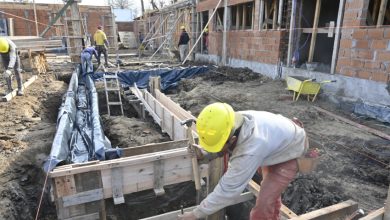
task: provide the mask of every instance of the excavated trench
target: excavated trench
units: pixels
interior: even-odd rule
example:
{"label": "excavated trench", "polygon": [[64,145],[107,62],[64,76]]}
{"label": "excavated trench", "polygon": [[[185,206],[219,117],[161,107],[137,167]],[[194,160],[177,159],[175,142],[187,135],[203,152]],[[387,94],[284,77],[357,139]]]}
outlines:
{"label": "excavated trench", "polygon": [[[389,183],[389,171],[384,164],[389,164],[390,142],[340,122],[315,110],[312,105],[329,107],[329,103],[320,100],[314,104],[302,100],[292,103],[291,96],[284,89],[284,83],[259,76],[247,69],[219,68],[192,79],[182,80],[176,90],[169,91],[169,96],[196,116],[205,105],[218,101],[231,103],[235,110],[264,110],[282,114],[288,117],[296,116],[303,121],[310,138],[324,151],[325,155],[315,172],[307,175],[299,175],[288,187],[282,197],[283,203],[295,212],[300,214],[350,199],[357,201],[360,207],[367,211],[382,207],[385,200]],[[0,103],[0,163],[1,167],[0,180],[0,219],[33,219],[36,213],[45,178],[41,168],[43,161],[49,152],[56,129],[57,112],[67,87],[66,83],[47,76],[40,79],[30,87],[24,97],[17,97],[9,103]],[[106,200],[108,219],[137,219],[179,209],[181,205],[186,207],[195,205],[195,190],[192,182],[165,187],[166,195],[156,198],[152,190],[126,195],[124,204],[114,206],[112,200]],[[161,132],[160,128],[149,119],[143,120],[137,117],[136,112],[128,103],[124,105],[125,117],[120,116],[110,117],[106,116],[105,95],[102,87],[98,82],[97,87],[99,96],[100,110],[106,136],[111,140],[112,146],[129,147],[150,143],[168,141],[169,137]],[[48,189],[46,189],[39,212],[39,219],[56,219],[56,209],[49,199]],[[230,219],[247,219],[254,200],[226,209]],[[389,133],[389,128],[382,131]]]}

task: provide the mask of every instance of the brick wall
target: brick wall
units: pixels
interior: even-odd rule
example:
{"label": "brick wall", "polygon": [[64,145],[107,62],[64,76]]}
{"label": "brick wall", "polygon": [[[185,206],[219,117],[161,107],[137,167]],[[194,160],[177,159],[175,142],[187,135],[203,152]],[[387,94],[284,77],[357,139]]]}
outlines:
{"label": "brick wall", "polygon": [[117,30],[123,32],[121,31],[126,32],[134,32],[134,23],[130,22],[116,22],[118,28],[117,29]]}
{"label": "brick wall", "polygon": [[[390,66],[390,27],[385,28],[367,27],[366,24],[368,1],[362,0],[347,0],[345,8],[342,34],[340,42],[340,47],[336,69],[336,72],[348,76],[383,82],[389,82]],[[360,28],[354,28],[352,27],[363,26]]]}
{"label": "brick wall", "polygon": [[[281,41],[286,32],[282,31],[267,31],[231,31],[227,33],[227,57],[232,58],[250,61],[252,61],[270,64],[277,64],[278,60],[281,55]],[[222,52],[222,32],[210,32],[209,39],[209,54],[212,54],[221,56]]]}
{"label": "brick wall", "polygon": [[[0,10],[5,12],[5,14],[0,14],[0,18],[13,18],[14,24],[14,32],[15,36],[36,36],[36,31],[35,27],[33,5],[26,3],[8,3],[2,2],[0,5]],[[111,14],[110,7],[104,6],[88,6],[82,5],[79,7],[82,18],[85,14],[87,18],[88,33],[93,34],[96,30],[98,25],[101,25],[103,21],[101,19],[102,16]],[[37,11],[38,29],[40,33],[45,29],[50,20],[49,21],[50,16],[54,18],[53,12],[57,12],[64,6],[60,4],[36,4]],[[64,26],[58,26],[59,30],[56,30],[53,26],[45,36],[53,36],[64,35]],[[67,12],[69,16],[70,14],[69,7]],[[60,22],[63,24],[63,20]]]}
{"label": "brick wall", "polygon": [[[196,11],[199,12],[210,10],[215,8],[217,5],[219,1],[220,0],[203,0],[205,1],[201,1],[197,4]],[[228,0],[228,6],[238,4],[249,2],[253,2],[255,0]],[[222,1],[219,7],[223,7],[224,5],[224,4],[223,0]]]}

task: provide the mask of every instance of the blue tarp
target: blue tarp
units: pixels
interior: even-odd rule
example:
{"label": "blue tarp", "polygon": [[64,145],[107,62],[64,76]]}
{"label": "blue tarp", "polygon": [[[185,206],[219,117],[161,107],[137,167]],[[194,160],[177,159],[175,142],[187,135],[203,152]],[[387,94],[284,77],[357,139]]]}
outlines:
{"label": "blue tarp", "polygon": [[[118,75],[119,80],[123,87],[128,87],[133,86],[135,82],[138,88],[147,88],[150,76],[161,76],[161,90],[165,91],[166,90],[176,87],[178,82],[183,78],[190,78],[194,76],[208,71],[208,66],[194,66],[192,67],[181,68],[173,69],[167,68],[146,70],[134,71],[130,71],[128,70],[123,72],[119,72]],[[94,80],[100,80],[103,76],[103,72],[98,72],[91,75]]]}

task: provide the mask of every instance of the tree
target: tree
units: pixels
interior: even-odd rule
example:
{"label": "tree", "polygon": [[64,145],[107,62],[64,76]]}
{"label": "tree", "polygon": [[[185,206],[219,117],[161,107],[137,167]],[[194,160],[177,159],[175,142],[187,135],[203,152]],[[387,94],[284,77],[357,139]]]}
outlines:
{"label": "tree", "polygon": [[123,9],[129,9],[132,5],[132,4],[131,0],[107,0],[108,5],[110,5],[114,8]]}

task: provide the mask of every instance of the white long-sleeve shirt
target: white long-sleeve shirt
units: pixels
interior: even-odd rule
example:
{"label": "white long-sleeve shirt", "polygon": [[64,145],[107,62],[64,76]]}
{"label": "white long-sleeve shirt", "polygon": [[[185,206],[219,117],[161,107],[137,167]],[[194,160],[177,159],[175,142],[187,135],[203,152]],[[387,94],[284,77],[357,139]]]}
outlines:
{"label": "white long-sleeve shirt", "polygon": [[9,40],[11,39],[5,38],[7,41],[9,45],[9,53],[8,51],[9,58],[9,62],[7,68],[5,65],[4,67],[5,69],[10,68],[14,68],[16,62],[17,54],[17,48],[13,41]]}
{"label": "white long-sleeve shirt", "polygon": [[203,218],[214,213],[219,210],[227,206],[231,205],[234,198],[239,196],[245,188],[259,167],[272,165],[284,162],[300,157],[305,152],[305,140],[306,136],[305,131],[290,120],[281,115],[260,111],[243,111],[239,112],[244,116],[244,120],[237,142],[236,146],[232,153],[227,171],[222,177],[212,193],[207,196],[193,212],[197,218]]}

